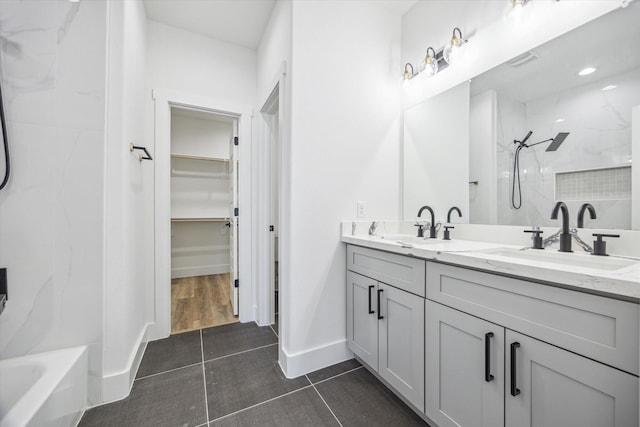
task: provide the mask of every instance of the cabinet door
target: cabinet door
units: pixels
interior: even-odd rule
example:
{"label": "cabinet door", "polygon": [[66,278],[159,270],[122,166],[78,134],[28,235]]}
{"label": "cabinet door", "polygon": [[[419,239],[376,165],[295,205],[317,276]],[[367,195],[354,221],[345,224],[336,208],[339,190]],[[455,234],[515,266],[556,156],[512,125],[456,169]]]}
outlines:
{"label": "cabinet door", "polygon": [[638,427],[638,378],[613,368],[526,336],[507,330],[506,335],[507,355],[505,413],[507,426],[545,427],[549,426],[578,427],[605,427],[610,426],[623,427]]}
{"label": "cabinet door", "polygon": [[379,322],[379,364],[378,373],[384,379],[418,409],[424,412],[424,299],[408,292],[403,291],[379,282],[378,297],[380,301],[381,309]]}
{"label": "cabinet door", "polygon": [[425,359],[426,381],[426,415],[440,427],[455,426],[473,426],[496,427],[504,425],[504,328],[431,301],[426,301],[426,354]]}
{"label": "cabinet door", "polygon": [[377,307],[377,282],[371,279],[352,272],[347,271],[347,346],[352,351],[374,370],[378,369],[378,330]]}

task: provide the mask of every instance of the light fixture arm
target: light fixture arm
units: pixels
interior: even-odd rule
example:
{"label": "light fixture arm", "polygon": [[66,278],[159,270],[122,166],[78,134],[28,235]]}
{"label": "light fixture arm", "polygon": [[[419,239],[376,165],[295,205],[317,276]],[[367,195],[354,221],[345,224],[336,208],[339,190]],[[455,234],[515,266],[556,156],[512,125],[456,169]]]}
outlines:
{"label": "light fixture arm", "polygon": [[461,42],[462,40],[462,34],[461,30],[457,27],[455,27],[453,31],[453,38],[456,38],[456,31],[458,32],[459,36],[457,37]]}
{"label": "light fixture arm", "polygon": [[[426,51],[426,54],[425,61],[431,56],[435,61],[436,59],[436,53],[433,47],[428,47]],[[432,54],[430,56],[430,52],[431,50]]]}

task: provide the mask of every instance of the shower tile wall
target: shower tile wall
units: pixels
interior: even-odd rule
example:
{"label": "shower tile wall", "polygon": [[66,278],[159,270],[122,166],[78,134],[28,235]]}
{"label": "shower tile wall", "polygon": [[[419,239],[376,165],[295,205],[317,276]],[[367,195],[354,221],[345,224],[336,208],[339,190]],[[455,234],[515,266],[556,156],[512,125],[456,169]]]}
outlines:
{"label": "shower tile wall", "polygon": [[[497,152],[498,194],[498,223],[508,225],[529,225],[554,226],[558,223],[549,217],[555,201],[555,174],[590,169],[629,166],[631,162],[631,108],[637,104],[640,97],[640,70],[635,69],[622,74],[571,89],[520,105],[498,94]],[[631,199],[598,200],[584,199],[567,202],[573,217],[583,202],[591,202],[596,208],[598,219],[586,222],[594,228],[631,228]],[[520,151],[520,164],[523,201],[522,209],[518,210],[510,208],[511,184],[513,169],[513,139],[522,139],[529,130],[534,130],[530,142],[535,142],[554,137],[558,132],[567,131],[571,133],[556,152],[545,152],[546,144]],[[610,83],[618,86],[615,90],[605,91],[600,90]],[[557,124],[556,119],[565,119]]]}
{"label": "shower tile wall", "polygon": [[100,402],[99,378],[102,374],[102,253],[103,183],[107,2],[89,2],[73,3],[66,0],[34,1],[1,0],[0,5],[0,37],[2,89],[5,102],[12,166],[10,183],[0,194],[0,266],[8,268],[9,286],[9,301],[0,319],[0,359],[77,345],[88,345],[90,369],[89,397],[92,402]]}

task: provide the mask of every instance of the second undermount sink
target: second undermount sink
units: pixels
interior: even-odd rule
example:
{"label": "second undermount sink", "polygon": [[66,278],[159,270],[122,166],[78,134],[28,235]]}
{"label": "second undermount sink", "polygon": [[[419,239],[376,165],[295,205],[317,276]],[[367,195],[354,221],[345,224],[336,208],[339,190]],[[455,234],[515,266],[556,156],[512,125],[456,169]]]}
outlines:
{"label": "second undermount sink", "polygon": [[528,261],[550,263],[560,265],[598,270],[613,271],[628,267],[640,262],[639,260],[609,256],[594,256],[590,254],[581,252],[568,253],[560,252],[553,250],[545,250],[527,249],[523,250],[515,249],[501,249],[483,251],[483,253],[501,257],[514,258]]}

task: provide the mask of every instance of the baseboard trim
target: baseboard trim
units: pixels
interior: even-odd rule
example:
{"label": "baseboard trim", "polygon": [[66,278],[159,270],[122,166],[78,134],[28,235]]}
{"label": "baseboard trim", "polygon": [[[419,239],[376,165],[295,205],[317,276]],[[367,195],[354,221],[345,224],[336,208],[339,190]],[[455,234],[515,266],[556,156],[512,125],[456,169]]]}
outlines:
{"label": "baseboard trim", "polygon": [[142,329],[136,341],[136,345],[130,356],[125,369],[119,372],[112,374],[103,377],[102,383],[103,383],[102,404],[104,404],[126,398],[130,393],[132,387],[146,347],[147,341],[147,333],[151,324],[147,323]]}
{"label": "baseboard trim", "polygon": [[171,270],[171,279],[179,278],[199,276],[229,273],[230,271],[230,266],[227,264],[220,265],[211,265],[195,267],[191,267],[175,268]]}
{"label": "baseboard trim", "polygon": [[287,378],[294,378],[332,365],[350,359],[354,357],[353,353],[347,348],[346,340],[341,340],[324,346],[293,354],[288,353],[285,349],[280,349],[279,365]]}

